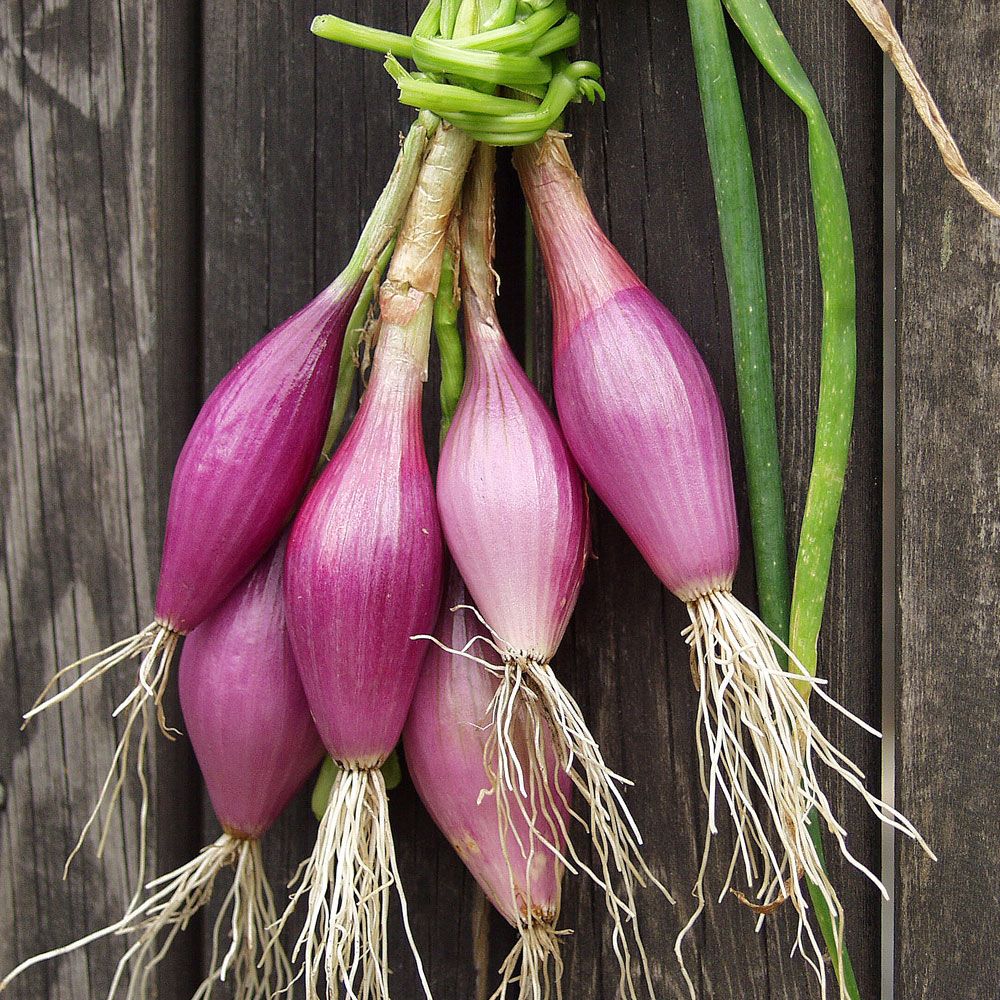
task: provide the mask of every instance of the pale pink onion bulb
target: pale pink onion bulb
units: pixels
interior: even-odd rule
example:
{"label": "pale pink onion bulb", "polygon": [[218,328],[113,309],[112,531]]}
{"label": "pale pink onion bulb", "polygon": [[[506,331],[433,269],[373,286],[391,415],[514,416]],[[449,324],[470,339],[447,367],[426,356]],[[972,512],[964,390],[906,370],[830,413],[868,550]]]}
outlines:
{"label": "pale pink onion bulb", "polygon": [[553,380],[560,422],[570,448],[586,478],[666,586],[685,602],[732,585],[739,557],[739,541],[727,435],[722,407],[708,371],[689,336],[635,275],[598,226],[561,141],[548,139],[515,157],[543,254],[554,304]]}
{"label": "pale pink onion bulb", "polygon": [[464,297],[467,364],[464,390],[443,447],[437,478],[438,503],[447,545],[483,617],[514,654],[547,663],[555,655],[577,601],[589,545],[589,519],[586,489],[555,420],[513,355],[502,333],[494,308],[468,288]]}
{"label": "pale pink onion bulb", "polygon": [[[497,910],[515,927],[532,920],[554,924],[559,914],[562,862],[535,837],[535,851],[522,852],[520,845],[532,844],[531,828],[520,809],[541,814],[542,802],[537,795],[533,801],[512,795],[510,820],[514,827],[501,836],[496,795],[484,794],[492,785],[484,763],[490,728],[490,704],[499,682],[483,665],[452,651],[461,649],[482,630],[479,621],[469,609],[451,610],[469,601],[460,578],[453,568],[435,635],[442,645],[429,648],[404,731],[404,748],[408,771],[427,810]],[[552,786],[560,789],[554,800],[559,815],[553,824],[540,823],[545,838],[563,852],[572,786],[568,775],[557,766],[549,737],[546,750]],[[481,641],[470,648],[473,655],[498,664],[500,659]],[[524,853],[531,854],[530,867]]]}

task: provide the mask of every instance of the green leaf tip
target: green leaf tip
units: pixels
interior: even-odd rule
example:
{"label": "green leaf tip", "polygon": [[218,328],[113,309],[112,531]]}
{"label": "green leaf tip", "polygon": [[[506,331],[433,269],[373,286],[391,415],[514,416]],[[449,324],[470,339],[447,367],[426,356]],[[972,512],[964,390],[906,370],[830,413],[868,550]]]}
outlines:
{"label": "green leaf tip", "polygon": [[[317,821],[321,821],[326,811],[335,781],[341,770],[331,757],[327,756],[324,760],[317,777],[311,798],[311,809]],[[387,791],[391,791],[400,785],[402,778],[402,766],[398,752],[394,750],[380,768]]]}

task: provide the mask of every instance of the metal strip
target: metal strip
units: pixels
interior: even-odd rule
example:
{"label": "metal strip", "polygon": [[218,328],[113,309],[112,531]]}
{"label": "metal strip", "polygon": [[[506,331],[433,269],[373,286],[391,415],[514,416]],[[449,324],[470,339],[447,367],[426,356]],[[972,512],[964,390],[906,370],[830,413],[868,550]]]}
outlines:
{"label": "metal strip", "polygon": [[[897,82],[894,68],[888,57],[883,57],[883,402],[882,579],[881,720],[883,733],[881,779],[881,798],[887,803],[895,805],[895,742],[896,676],[898,660],[897,482],[898,472],[896,357],[897,203]],[[895,970],[895,831],[883,823],[881,837],[881,876],[890,898],[882,900],[880,916],[881,946],[880,1000],[894,1000]],[[895,2],[887,2],[890,13],[895,18]]]}

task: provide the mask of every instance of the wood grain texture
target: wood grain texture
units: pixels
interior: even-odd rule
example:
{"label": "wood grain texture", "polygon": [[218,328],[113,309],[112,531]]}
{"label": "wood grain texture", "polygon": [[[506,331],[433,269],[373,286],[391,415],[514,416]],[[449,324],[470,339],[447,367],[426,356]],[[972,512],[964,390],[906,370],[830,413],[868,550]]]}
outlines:
{"label": "wood grain texture", "polygon": [[[312,40],[307,25],[324,0],[88,3],[29,0],[0,7],[0,367],[3,539],[4,687],[0,711],[0,967],[117,917],[136,869],[135,800],[128,798],[102,867],[89,847],[67,885],[58,876],[114,744],[107,716],[130,682],[124,674],[19,736],[16,721],[53,668],[149,619],[170,470],[197,403],[253,343],[337,275],[387,174],[408,118],[376,56]],[[1000,234],[951,184],[911,111],[901,108],[899,425],[900,676],[898,722],[899,800],[944,856],[934,867],[905,845],[899,857],[898,997],[990,996],[1000,970],[984,931],[1000,914],[1000,898],[982,863],[997,853],[990,793],[1000,782],[995,746],[997,541],[1000,537],[996,424]],[[749,602],[753,586],[725,282],[684,6],[647,0],[580,0],[584,52],[604,66],[608,105],[571,109],[572,149],[598,216],[627,259],[687,327],[712,369],[728,416],[745,554],[736,591]],[[680,632],[687,620],[604,509],[595,503],[595,559],[557,665],[612,762],[637,781],[629,801],[649,843],[649,860],[679,897],[676,910],[644,895],[642,918],[660,998],[686,998],[671,952],[689,897],[705,815],[695,771],[692,691]],[[844,160],[859,259],[859,403],[850,474],[820,655],[833,694],[863,718],[879,720],[881,433],[881,79],[879,54],[846,5],[777,1],[774,9],[820,93]],[[733,36],[760,181],[790,530],[796,535],[812,446],[821,308],[808,187],[804,122]],[[392,796],[392,814],[412,922],[437,997],[486,999],[511,938],[405,783]],[[1000,102],[989,84],[1000,43],[987,0],[941,0],[933,17],[911,0],[900,0],[901,25],[970,158],[997,187]],[[730,900],[712,908],[688,947],[702,996],[782,1000],[819,996],[800,960],[789,958],[791,921],[780,914],[756,937],[748,915]],[[182,741],[157,755],[158,814],[150,864],[162,872],[217,835],[217,820],[199,804],[198,775]],[[527,303],[520,264],[522,202],[504,166],[499,261],[504,278],[501,312],[511,342],[523,346],[543,392],[551,382],[544,280]],[[590,885],[573,879],[564,894],[566,997],[612,997],[618,979],[603,908]],[[102,998],[120,945],[111,941],[27,976],[10,997]],[[849,910],[851,950],[865,1000],[878,995],[878,899],[859,877],[835,863],[833,876]],[[303,794],[267,836],[266,861],[277,888],[311,848],[316,829]],[[202,930],[179,938],[157,995],[184,1000],[204,959]],[[400,31],[414,24],[417,0],[344,0],[336,13]],[[878,745],[818,705],[817,715],[877,786]],[[856,801],[834,792],[860,859],[877,864],[878,830]],[[396,914],[391,952],[396,1000],[420,997]],[[428,444],[435,451],[435,390],[427,393]],[[971,85],[953,66],[976,65]]]}
{"label": "wood grain texture", "polygon": [[[193,352],[195,259],[193,141],[198,126],[190,88],[198,54],[191,3],[108,4],[23,2],[0,9],[0,297],[3,487],[3,639],[4,696],[0,702],[0,777],[7,793],[0,825],[0,965],[5,970],[32,954],[70,941],[119,917],[137,873],[136,796],[131,786],[113,825],[103,864],[88,840],[67,883],[61,882],[62,863],[86,817],[111,759],[115,737],[109,714],[134,683],[133,670],[122,670],[19,733],[18,720],[55,668],[129,634],[151,619],[169,469],[190,416],[196,357]],[[149,855],[150,871],[172,864],[185,852],[196,805],[186,748],[158,743],[153,764],[157,790]],[[110,941],[26,974],[7,994],[13,998],[104,996],[121,946]],[[165,996],[180,997],[192,981],[193,951],[164,965]]]}
{"label": "wood grain texture", "polygon": [[[948,177],[928,136],[902,93],[899,98],[899,196],[897,333],[899,653],[897,676],[897,774],[899,803],[923,831],[941,859],[934,865],[904,843],[897,852],[896,993],[898,1000],[932,1000],[953,995],[986,1000],[997,995],[1000,959],[994,943],[1000,903],[995,871],[999,842],[995,800],[1000,778],[996,722],[1000,688],[1000,655],[997,650],[997,595],[1000,584],[1000,432],[996,418],[1000,394],[1000,222],[987,219]],[[996,85],[1000,32],[991,3],[898,3],[901,31],[974,170],[994,191],[1000,183],[1000,98]]]}

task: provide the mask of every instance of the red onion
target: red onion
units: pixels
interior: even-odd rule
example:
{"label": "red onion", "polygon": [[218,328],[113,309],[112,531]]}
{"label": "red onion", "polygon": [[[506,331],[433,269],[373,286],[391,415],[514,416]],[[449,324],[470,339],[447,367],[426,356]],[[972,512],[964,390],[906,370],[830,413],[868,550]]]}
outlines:
{"label": "red onion", "polygon": [[[211,898],[217,877],[231,865],[236,873],[215,922],[209,971],[197,995],[208,995],[214,984],[230,978],[237,1000],[257,1000],[287,988],[293,980],[291,965],[277,941],[265,948],[277,918],[274,898],[263,868],[260,839],[322,758],[322,745],[313,724],[291,652],[285,624],[282,589],[283,542],[276,545],[247,578],[187,639],[180,658],[179,683],[184,719],[223,833],[189,862],[148,884],[144,898],[138,892],[119,921],[66,947],[35,957],[10,973],[0,988],[31,965],[74,950],[109,934],[135,936],[118,966],[109,996],[126,980],[128,997],[147,997],[153,972],[176,936]],[[231,939],[223,952],[220,941],[227,928]]]}
{"label": "red onion", "polygon": [[[475,643],[479,622],[467,605],[465,587],[453,568],[435,634],[438,643],[429,649],[404,731],[404,747],[408,770],[424,805],[498,911],[519,931],[519,941],[503,965],[499,998],[518,976],[521,996],[549,996],[552,962],[557,984],[562,966],[555,927],[560,910],[562,865],[569,815],[570,780],[556,761],[550,738],[544,741],[544,764],[527,754],[528,733],[521,724],[517,744],[531,765],[527,778],[529,795],[518,797],[512,808],[503,811],[500,798],[490,792],[493,776],[483,764],[490,745],[489,732],[492,702],[500,681],[480,664],[451,650],[473,650],[502,673],[500,661],[485,643]],[[496,747],[492,747],[491,771],[496,768]],[[532,820],[542,828],[536,834]]]}
{"label": "red onion", "polygon": [[358,414],[342,444],[308,496],[293,525],[286,562],[286,597],[290,634],[307,696],[324,744],[341,767],[378,768],[395,746],[406,718],[424,651],[409,638],[433,622],[440,596],[442,549],[438,516],[422,437],[421,408],[423,365],[400,346],[401,331],[383,326],[371,380]]}
{"label": "red onion", "polygon": [[222,605],[191,634],[184,645],[180,661],[179,682],[183,718],[215,811],[226,833],[238,839],[260,839],[318,764],[323,754],[322,743],[313,723],[287,634],[282,587],[285,542],[284,538]]}
{"label": "red onion", "polygon": [[544,256],[552,294],[554,314],[553,379],[560,420],[571,449],[589,483],[620,522],[664,584],[686,603],[717,590],[730,589],[738,561],[739,545],[726,427],[721,405],[706,366],[686,332],[630,270],[595,221],[571,165],[550,152],[564,147],[546,142],[541,153],[522,155],[517,160]]}
{"label": "red onion", "polygon": [[[832,913],[841,909],[811,843],[809,825],[817,821],[832,831],[849,862],[871,875],[847,850],[843,831],[816,776],[820,760],[852,785],[881,819],[919,840],[911,823],[865,789],[861,773],[823,734],[810,717],[804,685],[863,727],[872,730],[830,699],[779,639],[730,593],[739,555],[735,507],[723,413],[707,369],[679,324],[641,283],[598,227],[562,140],[552,136],[515,157],[543,252],[554,304],[554,385],[560,419],[570,447],[589,482],[629,534],[661,581],[687,605],[691,623],[686,632],[699,697],[697,742],[702,783],[709,805],[708,829],[695,890],[698,906],[676,946],[704,908],[704,878],[719,808],[728,808],[736,829],[735,844],[721,896],[726,896],[741,862],[749,884],[757,882],[755,910],[763,916],[793,893],[800,916],[809,905],[798,883],[803,873],[824,887]],[[775,643],[790,656],[788,672],[778,664]]]}
{"label": "red onion", "polygon": [[[424,451],[420,408],[424,365],[401,346],[403,330],[383,326],[370,383],[351,430],[308,497],[293,526],[286,561],[286,601],[291,638],[309,703],[325,747],[340,767],[318,835],[317,844],[291,905],[308,890],[311,909],[298,947],[304,948],[308,982],[316,983],[324,949],[336,956],[336,971],[350,991],[354,965],[383,954],[385,895],[398,876],[388,817],[385,785],[379,768],[399,740],[425,651],[409,638],[432,623],[440,595],[442,544],[431,480]],[[362,970],[362,992],[385,971],[369,962]],[[334,920],[312,903],[329,895]]]}
{"label": "red onion", "polygon": [[[634,898],[635,886],[655,881],[639,855],[640,837],[618,786],[629,783],[609,769],[577,703],[550,666],[578,597],[590,538],[586,490],[557,423],[516,361],[502,334],[496,312],[492,261],[493,151],[481,146],[468,186],[462,218],[463,296],[468,363],[464,390],[443,448],[437,482],[438,501],[447,543],[502,657],[501,681],[492,702],[491,754],[496,754],[495,792],[499,799],[525,794],[524,773],[538,763],[525,761],[510,722],[524,715],[535,734],[524,743],[530,748],[552,738],[557,756],[589,808],[582,820],[594,843],[601,870],[595,877],[602,890],[619,939],[629,923],[646,969]],[[622,946],[623,977],[631,975],[627,950]],[[577,866],[587,869],[570,845]]]}
{"label": "red onion", "polygon": [[185,635],[219,604],[272,544],[302,495],[324,441],[334,392],[341,344],[360,286],[358,282],[336,282],[256,345],[218,385],[202,408],[182,450],[173,478],[156,607],[157,621],[174,631]]}
{"label": "red onion", "polygon": [[385,784],[379,768],[400,737],[426,649],[409,638],[432,627],[440,603],[442,539],[422,435],[421,404],[435,294],[438,286],[445,233],[472,147],[472,140],[443,125],[433,138],[381,293],[381,322],[371,381],[350,431],[307,498],[292,527],[286,558],[285,596],[290,636],[311,711],[327,751],[340,767],[318,833],[316,845],[281,923],[286,922],[302,896],[308,896],[307,920],[292,957],[304,952],[306,988],[312,998],[324,969],[331,998],[341,982],[350,996],[389,997],[385,940],[389,893],[395,883],[407,932],[425,990],[429,992],[409,929],[390,828]]}
{"label": "red onion", "polygon": [[443,446],[437,477],[438,502],[448,547],[473,597],[508,658],[547,663],[558,649],[580,591],[590,536],[586,489],[555,420],[516,360],[503,335],[495,307],[495,281],[492,271],[494,150],[482,146],[468,182],[461,223],[463,304],[467,361],[464,389]]}
{"label": "red onion", "polygon": [[589,543],[589,524],[586,491],[555,420],[516,360],[505,339],[489,294],[485,299],[470,281],[473,264],[468,234],[470,213],[463,214],[463,298],[467,364],[464,390],[443,447],[437,477],[437,497],[447,544],[486,620],[511,654],[547,663],[557,651],[577,601]]}

